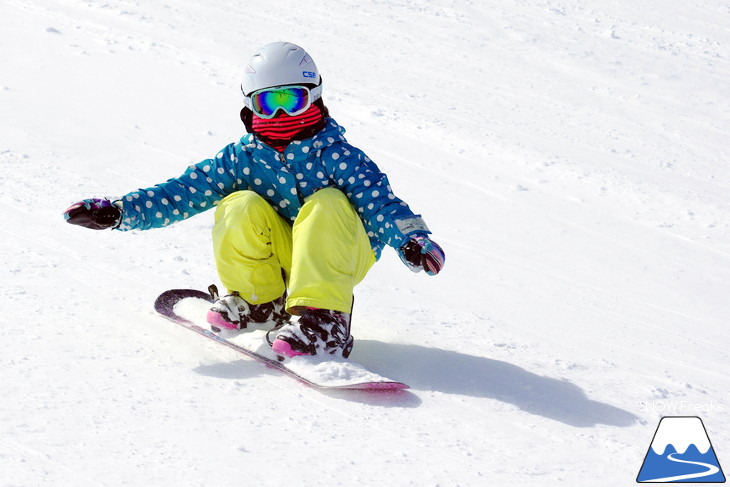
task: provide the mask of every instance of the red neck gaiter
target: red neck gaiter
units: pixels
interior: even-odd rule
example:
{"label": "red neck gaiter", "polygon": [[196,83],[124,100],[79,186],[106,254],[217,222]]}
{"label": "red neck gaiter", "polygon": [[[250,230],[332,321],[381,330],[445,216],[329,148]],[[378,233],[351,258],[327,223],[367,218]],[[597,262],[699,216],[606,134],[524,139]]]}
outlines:
{"label": "red neck gaiter", "polygon": [[[291,116],[282,111],[275,117],[271,119],[262,119],[254,114],[252,121],[253,132],[269,145],[278,151],[282,153],[292,141],[311,137],[320,129],[324,119],[322,111],[317,105],[313,104],[304,112],[295,116]],[[313,129],[319,126],[319,129],[313,130]]]}

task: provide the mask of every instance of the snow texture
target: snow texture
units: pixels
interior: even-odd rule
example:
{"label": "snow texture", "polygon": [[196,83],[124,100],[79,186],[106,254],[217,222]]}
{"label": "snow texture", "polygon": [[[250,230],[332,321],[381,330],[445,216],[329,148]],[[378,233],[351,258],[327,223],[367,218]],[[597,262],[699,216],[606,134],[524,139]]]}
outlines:
{"label": "snow texture", "polygon": [[[0,304],[0,486],[233,486],[248,485],[375,486],[632,485],[662,415],[698,415],[702,418],[721,464],[730,459],[729,290],[730,272],[730,8],[726,0],[648,1],[517,0],[265,1],[6,0],[0,3]],[[216,280],[210,243],[211,211],[163,229],[144,232],[95,232],[64,223],[62,210],[84,197],[121,195],[172,178],[241,136],[239,82],[246,58],[259,46],[279,39],[307,48],[324,76],[323,99],[353,145],[362,148],[390,178],[394,192],[424,218],[448,256],[445,269],[437,278],[409,272],[389,248],[356,292],[353,360],[413,387],[398,394],[319,392],[165,321],[151,310],[154,297],[167,288],[202,287]]]}

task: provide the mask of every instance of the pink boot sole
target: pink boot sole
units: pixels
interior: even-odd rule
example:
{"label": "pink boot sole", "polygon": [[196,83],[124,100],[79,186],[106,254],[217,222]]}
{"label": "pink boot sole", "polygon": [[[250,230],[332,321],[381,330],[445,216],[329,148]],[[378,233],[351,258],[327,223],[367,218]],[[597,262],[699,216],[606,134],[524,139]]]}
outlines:
{"label": "pink boot sole", "polygon": [[307,355],[306,353],[292,349],[291,345],[287,342],[283,340],[277,339],[272,343],[272,349],[277,355],[284,356],[291,358],[296,356]]}
{"label": "pink boot sole", "polygon": [[236,325],[225,320],[221,314],[217,312],[210,310],[207,314],[207,321],[212,327],[216,327],[220,329],[231,330],[238,330]]}

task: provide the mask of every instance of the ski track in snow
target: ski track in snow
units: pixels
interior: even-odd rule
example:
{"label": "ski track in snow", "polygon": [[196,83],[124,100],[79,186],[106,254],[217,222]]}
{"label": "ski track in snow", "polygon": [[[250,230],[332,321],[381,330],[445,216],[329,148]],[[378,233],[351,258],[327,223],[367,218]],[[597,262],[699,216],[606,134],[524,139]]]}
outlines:
{"label": "ski track in snow", "polygon": [[[0,104],[4,116],[0,124],[0,378],[0,487],[62,485],[274,485],[306,477],[308,485],[622,485],[633,482],[659,417],[670,413],[702,415],[720,459],[730,450],[728,330],[730,263],[730,93],[726,88],[730,73],[730,8],[719,0],[696,0],[672,5],[628,2],[430,0],[302,3],[154,1],[8,0],[0,4]],[[313,55],[324,78],[324,100],[355,146],[361,147],[388,174],[397,194],[423,215],[448,254],[446,270],[435,279],[409,273],[389,250],[357,290],[353,358],[378,373],[409,383],[413,389],[395,394],[313,390],[166,322],[151,310],[153,298],[166,288],[203,288],[216,279],[210,246],[210,212],[166,229],[144,232],[92,232],[65,224],[61,215],[66,206],[83,197],[121,194],[168,179],[241,136],[239,78],[245,59],[259,45],[284,38],[303,45]]]}

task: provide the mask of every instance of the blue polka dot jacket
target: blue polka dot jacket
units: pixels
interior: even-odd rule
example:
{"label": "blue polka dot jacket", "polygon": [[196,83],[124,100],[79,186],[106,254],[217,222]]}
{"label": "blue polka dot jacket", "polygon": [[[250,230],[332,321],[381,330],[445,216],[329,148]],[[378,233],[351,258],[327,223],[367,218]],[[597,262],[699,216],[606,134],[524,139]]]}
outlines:
{"label": "blue polka dot jacket", "polygon": [[293,142],[281,153],[262,142],[253,134],[247,134],[237,142],[227,145],[215,157],[190,166],[181,176],[151,187],[129,193],[116,202],[123,210],[123,218],[119,230],[145,229],[164,227],[212,208],[226,196],[239,190],[252,190],[264,197],[285,220],[294,222],[306,197],[323,188],[336,187],[346,194],[361,218],[377,258],[386,244],[397,249],[409,240],[409,235],[430,233],[420,216],[413,213],[405,202],[395,196],[385,174],[359,149],[349,144],[344,137],[345,129],[328,117],[326,126],[312,138]]}

